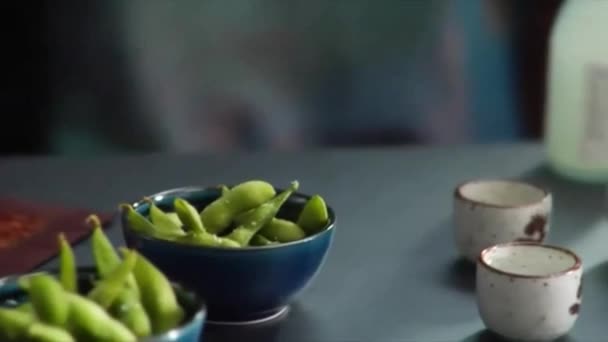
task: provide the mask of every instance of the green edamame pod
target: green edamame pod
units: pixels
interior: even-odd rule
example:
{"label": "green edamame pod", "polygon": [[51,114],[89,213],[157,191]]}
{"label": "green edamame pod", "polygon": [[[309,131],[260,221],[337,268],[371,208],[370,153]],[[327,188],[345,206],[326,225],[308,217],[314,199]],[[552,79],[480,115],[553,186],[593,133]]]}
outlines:
{"label": "green edamame pod", "polygon": [[236,248],[242,247],[239,243],[233,240],[227,238],[223,238],[220,242],[220,245],[221,247]]}
{"label": "green edamame pod", "polygon": [[64,289],[67,291],[75,293],[78,292],[78,288],[76,272],[76,265],[75,260],[74,253],[71,247],[64,234],[60,233],[58,237],[59,247],[60,251],[59,255],[60,261],[60,281]]}
{"label": "green edamame pod", "polygon": [[248,221],[240,225],[225,237],[237,242],[242,246],[247,246],[254,235],[274,218],[281,207],[290,196],[294,192],[299,188],[299,182],[293,181],[288,189],[279,194],[270,200],[262,204],[253,211]]}
{"label": "green edamame pod", "polygon": [[271,240],[282,242],[287,242],[296,241],[305,238],[306,234],[302,228],[295,223],[288,220],[281,219],[277,218],[274,218],[260,230],[259,234]]}
{"label": "green edamame pod", "polygon": [[234,221],[237,225],[241,225],[246,223],[252,221],[254,212],[256,208],[254,208],[238,214],[234,217]]}
{"label": "green edamame pod", "polygon": [[34,311],[33,306],[31,302],[25,302],[14,308],[18,311],[26,313],[34,313]]}
{"label": "green edamame pod", "polygon": [[278,244],[278,242],[269,240],[269,239],[258,233],[259,234],[254,235],[254,236],[251,240],[250,244],[253,246],[264,246],[269,245]]}
{"label": "green edamame pod", "polygon": [[[108,238],[103,231],[101,223],[99,219],[96,215],[92,215],[87,218],[87,223],[93,228],[92,239],[92,249],[97,271],[100,278],[105,278],[115,270],[121,263],[121,259],[117,252]],[[139,294],[138,286],[133,275],[129,274],[127,281],[127,286],[132,289],[138,294]]]}
{"label": "green edamame pod", "polygon": [[258,180],[252,180],[237,185],[218,198],[203,209],[200,214],[203,224],[209,233],[216,234],[220,233],[229,227],[234,217],[240,213],[259,206],[272,198],[276,195],[276,191],[272,185],[266,182]]}
{"label": "green edamame pod", "polygon": [[181,236],[181,234],[171,233],[166,232],[158,230],[154,225],[143,216],[134,209],[131,205],[127,204],[121,204],[120,209],[126,217],[128,226],[132,229],[141,234],[160,239],[172,240]]}
{"label": "green edamame pod", "polygon": [[27,333],[27,330],[30,325],[35,322],[35,317],[30,313],[23,312],[13,309],[8,309],[0,307],[0,340],[8,342],[20,342],[24,340]]}
{"label": "green edamame pod", "polygon": [[30,277],[29,282],[28,296],[36,315],[43,323],[47,323],[54,326],[63,327],[67,321],[68,315],[68,309],[65,303],[65,291],[60,283],[53,277],[47,274],[40,274]]}
{"label": "green edamame pod", "polygon": [[206,231],[197,209],[191,205],[188,201],[177,197],[174,201],[174,209],[177,214],[184,225],[189,231],[194,232],[200,233]]}
{"label": "green edamame pod", "polygon": [[79,341],[102,341],[125,342],[136,342],[137,339],[133,333],[121,323],[112,317],[100,306],[96,303],[84,297],[70,293],[66,293],[67,301],[69,308],[68,329],[73,336]]}
{"label": "green edamame pod", "polygon": [[93,214],[86,219],[86,221],[93,229],[91,241],[93,256],[95,261],[97,272],[102,278],[111,273],[121,262],[121,260],[118,254],[115,250],[112,244],[104,233],[102,229],[101,223],[98,217]]}
{"label": "green edamame pod", "polygon": [[313,195],[307,202],[301,212],[296,223],[309,235],[315,234],[319,232],[327,225],[329,218],[327,207],[323,198],[318,195]]}
{"label": "green edamame pod", "polygon": [[75,342],[75,339],[66,331],[60,328],[54,327],[37,321],[32,313],[27,313],[12,309],[8,309],[0,308],[0,340],[4,342]]}
{"label": "green edamame pod", "polygon": [[146,198],[145,200],[149,203],[150,208],[149,213],[150,220],[156,229],[170,233],[175,233],[179,235],[185,235],[185,233],[182,229],[181,219],[179,225],[168,215],[164,212],[150,199]]}
{"label": "green edamame pod", "polygon": [[226,247],[237,248],[242,247],[238,243],[232,240],[212,234],[205,232],[200,233],[190,232],[187,236],[179,238],[173,241],[185,244],[204,246],[217,247]]}
{"label": "green edamame pod", "polygon": [[176,224],[174,225],[176,225],[182,228],[183,224],[179,218],[179,216],[174,212],[167,212],[169,213],[165,213],[168,218]]}
{"label": "green edamame pod", "polygon": [[151,222],[138,212],[129,204],[120,204],[119,208],[126,216],[127,222],[131,228],[141,233],[150,235],[154,235],[158,229],[154,226]]}
{"label": "green edamame pod", "polygon": [[39,273],[33,273],[35,274],[26,275],[22,276],[17,279],[17,283],[21,289],[27,292],[30,288],[30,278]]}
{"label": "green edamame pod", "polygon": [[37,322],[35,322],[29,326],[25,335],[26,336],[25,341],[30,342],[76,342],[76,340],[66,331],[60,328],[44,324]]}
{"label": "green edamame pod", "polygon": [[111,315],[121,322],[132,332],[139,338],[146,337],[151,335],[151,325],[150,320],[138,296],[132,291],[128,289],[122,292],[110,308]]}
{"label": "green edamame pod", "polygon": [[[116,314],[113,316],[120,321],[138,337],[148,336],[150,331],[149,320],[139,301],[139,290],[138,285],[132,273],[129,273],[126,283],[126,287],[118,295],[111,305],[111,311]],[[112,274],[121,264],[121,259],[117,252],[99,225],[94,231],[92,241],[93,252],[98,272],[102,279],[107,277],[113,278]]]}
{"label": "green edamame pod", "polygon": [[219,187],[221,191],[221,196],[225,196],[230,190],[229,187],[223,184],[221,185],[219,185]]}
{"label": "green edamame pod", "polygon": [[135,267],[133,271],[138,284],[146,284],[140,288],[141,294],[141,301],[150,319],[153,333],[156,334],[162,333],[176,327],[183,319],[185,314],[178,302],[172,287],[169,281],[161,271],[143,256],[138,253]]}
{"label": "green edamame pod", "polygon": [[99,304],[102,308],[107,309],[118,298],[121,293],[127,289],[125,286],[130,275],[131,275],[137,259],[136,254],[132,251],[128,251],[123,261],[109,274],[96,284],[96,286],[87,294],[88,298]]}
{"label": "green edamame pod", "polygon": [[[258,235],[260,235],[271,241],[284,242],[289,242],[299,240],[307,236],[304,230],[295,223],[288,220],[280,219],[275,217],[260,230]],[[235,222],[239,225],[244,224],[253,220],[253,213],[255,209],[253,209],[239,215],[235,218]],[[257,243],[264,243],[258,238],[256,244]]]}

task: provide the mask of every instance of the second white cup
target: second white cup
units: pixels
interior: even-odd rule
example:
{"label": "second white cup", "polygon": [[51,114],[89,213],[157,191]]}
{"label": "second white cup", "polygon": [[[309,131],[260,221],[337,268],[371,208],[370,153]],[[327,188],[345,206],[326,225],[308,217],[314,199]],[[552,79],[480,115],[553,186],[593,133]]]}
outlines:
{"label": "second white cup", "polygon": [[561,247],[522,242],[497,245],[484,250],[481,254],[477,264],[476,287],[478,310],[483,322],[488,329],[506,338],[519,341],[551,341],[569,333],[577,321],[582,302],[582,283],[583,269],[582,260],[572,251]]}

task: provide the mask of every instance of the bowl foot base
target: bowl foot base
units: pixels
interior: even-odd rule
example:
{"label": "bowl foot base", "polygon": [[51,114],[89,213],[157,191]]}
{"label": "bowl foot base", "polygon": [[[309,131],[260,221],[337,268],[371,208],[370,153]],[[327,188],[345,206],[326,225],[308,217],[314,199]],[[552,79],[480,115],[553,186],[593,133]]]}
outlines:
{"label": "bowl foot base", "polygon": [[220,318],[210,317],[206,320],[206,324],[212,325],[223,326],[241,326],[254,325],[258,324],[267,323],[279,320],[283,318],[288,314],[289,310],[289,306],[284,306],[279,308],[264,312],[246,319],[240,320],[223,320]]}

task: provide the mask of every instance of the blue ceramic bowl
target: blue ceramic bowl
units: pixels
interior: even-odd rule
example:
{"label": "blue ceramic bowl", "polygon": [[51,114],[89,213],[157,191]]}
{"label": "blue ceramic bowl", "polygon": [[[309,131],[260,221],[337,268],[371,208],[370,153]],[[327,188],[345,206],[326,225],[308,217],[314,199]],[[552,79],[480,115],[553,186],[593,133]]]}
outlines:
{"label": "blue ceramic bowl", "polygon": [[[202,333],[205,323],[207,313],[205,304],[200,296],[186,289],[178,284],[172,283],[173,287],[175,291],[178,301],[186,313],[186,319],[182,325],[163,334],[146,338],[139,342],[197,342],[202,341]],[[14,307],[27,300],[27,294],[17,285],[17,280],[20,275],[15,275],[0,279],[0,306],[7,307]],[[79,288],[86,290],[91,288],[92,280],[94,280],[97,274],[95,268],[91,267],[78,267],[78,274]],[[56,270],[48,273],[57,274]]]}
{"label": "blue ceramic bowl", "polygon": [[[171,278],[193,288],[204,298],[208,308],[208,322],[243,323],[259,321],[275,317],[285,310],[292,299],[310,283],[321,267],[332,242],[336,218],[333,209],[329,208],[329,224],[321,232],[298,241],[275,245],[235,249],[231,248],[190,246],[144,236],[137,233],[128,226],[124,214],[121,220],[125,239],[128,246],[137,250],[148,258]],[[149,196],[162,209],[171,210],[173,201],[177,196],[186,199],[200,210],[220,196],[220,191],[217,187],[209,188],[188,187],[170,190]],[[310,196],[295,192],[282,207],[277,216],[282,218],[295,220]],[[149,205],[145,202],[141,201],[133,204],[137,211],[144,215],[148,215]]]}

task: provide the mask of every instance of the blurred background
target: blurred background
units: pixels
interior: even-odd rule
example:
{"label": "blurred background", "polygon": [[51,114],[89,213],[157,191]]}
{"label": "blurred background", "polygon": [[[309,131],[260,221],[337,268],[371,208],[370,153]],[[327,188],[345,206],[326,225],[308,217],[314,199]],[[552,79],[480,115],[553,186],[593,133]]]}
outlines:
{"label": "blurred background", "polygon": [[542,132],[548,35],[561,1],[497,0],[120,0],[93,1],[61,0],[11,4],[3,36],[12,47],[5,52],[5,89],[0,95],[5,120],[0,150],[3,154],[96,154],[164,151],[179,152],[220,151],[240,149],[294,149],[325,146],[485,143],[540,139]]}

